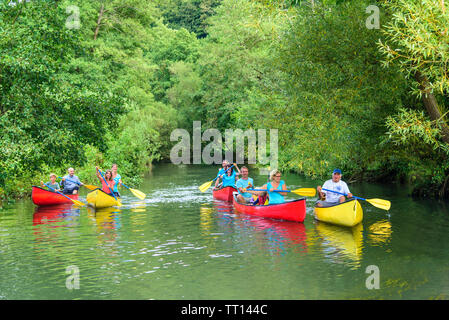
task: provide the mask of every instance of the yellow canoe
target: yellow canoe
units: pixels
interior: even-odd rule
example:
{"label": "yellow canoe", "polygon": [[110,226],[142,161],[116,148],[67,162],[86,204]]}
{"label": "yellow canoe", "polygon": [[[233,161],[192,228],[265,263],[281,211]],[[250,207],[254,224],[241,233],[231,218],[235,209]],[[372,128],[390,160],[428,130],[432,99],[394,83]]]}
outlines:
{"label": "yellow canoe", "polygon": [[317,207],[316,205],[314,209],[315,217],[317,220],[337,225],[345,226],[350,227],[354,226],[360,223],[363,219],[363,210],[359,202],[355,198],[354,200],[350,200],[340,204],[341,203],[328,207]]}
{"label": "yellow canoe", "polygon": [[121,205],[120,201],[116,201],[114,197],[107,194],[100,189],[97,189],[93,191],[89,193],[88,192],[86,199],[89,205],[97,209],[100,208],[105,208],[115,206],[121,206]]}

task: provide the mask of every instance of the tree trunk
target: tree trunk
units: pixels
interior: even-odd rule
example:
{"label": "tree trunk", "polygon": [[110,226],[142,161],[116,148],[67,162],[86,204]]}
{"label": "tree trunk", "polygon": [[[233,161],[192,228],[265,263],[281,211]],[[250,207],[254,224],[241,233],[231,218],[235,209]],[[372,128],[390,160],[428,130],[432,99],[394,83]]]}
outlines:
{"label": "tree trunk", "polygon": [[100,10],[98,19],[97,24],[97,25],[94,35],[94,40],[96,40],[99,32],[101,22],[104,12],[104,4],[102,4]]}
{"label": "tree trunk", "polygon": [[441,130],[442,138],[444,142],[449,144],[449,128],[445,121],[441,118],[442,116],[438,106],[438,103],[434,95],[431,91],[427,78],[419,72],[415,72],[415,79],[419,82],[420,89],[423,94],[422,99],[425,107],[431,119],[431,120],[439,122],[441,126]]}

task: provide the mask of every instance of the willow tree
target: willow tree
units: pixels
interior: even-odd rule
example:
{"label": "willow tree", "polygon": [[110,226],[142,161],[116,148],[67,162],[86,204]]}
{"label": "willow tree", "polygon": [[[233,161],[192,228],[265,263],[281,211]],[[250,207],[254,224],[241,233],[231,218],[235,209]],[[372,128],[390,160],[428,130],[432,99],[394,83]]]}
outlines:
{"label": "willow tree", "polygon": [[385,132],[385,120],[387,116],[393,114],[401,104],[401,96],[405,89],[404,80],[399,77],[396,70],[384,70],[380,64],[381,57],[376,44],[382,36],[379,29],[370,29],[366,27],[368,1],[357,1],[328,4],[316,1],[315,3],[305,2],[298,7],[298,13],[291,26],[282,36],[273,59],[273,67],[284,72],[284,79],[280,84],[280,91],[285,97],[285,102],[277,104],[264,113],[265,124],[270,127],[279,127],[280,163],[284,168],[302,172],[308,175],[326,177],[333,167],[340,167],[345,171],[348,180],[360,179],[369,172],[380,171],[386,156],[380,144],[382,136]]}
{"label": "willow tree", "polygon": [[413,93],[421,98],[426,111],[431,120],[441,128],[441,137],[445,143],[449,144],[449,130],[443,97],[448,94],[449,86],[448,68],[449,58],[449,12],[443,0],[397,0],[387,2],[386,8],[392,15],[392,20],[382,29],[387,39],[383,42],[379,42],[380,49],[385,55],[385,66],[396,64],[407,77],[415,80],[412,84]]}
{"label": "willow tree", "polygon": [[384,66],[389,67],[398,67],[409,81],[413,95],[422,101],[421,106],[409,106],[400,110],[397,115],[391,116],[387,119],[388,135],[388,140],[407,149],[415,158],[420,159],[419,163],[415,160],[408,158],[408,165],[416,168],[410,171],[422,172],[411,177],[417,187],[414,192],[436,194],[442,197],[446,195],[449,184],[449,167],[448,163],[449,153],[449,128],[447,116],[447,110],[449,83],[448,73],[449,53],[449,9],[443,0],[397,0],[385,2],[386,13],[391,16],[391,21],[382,29],[386,40],[378,42],[380,50],[384,55]]}

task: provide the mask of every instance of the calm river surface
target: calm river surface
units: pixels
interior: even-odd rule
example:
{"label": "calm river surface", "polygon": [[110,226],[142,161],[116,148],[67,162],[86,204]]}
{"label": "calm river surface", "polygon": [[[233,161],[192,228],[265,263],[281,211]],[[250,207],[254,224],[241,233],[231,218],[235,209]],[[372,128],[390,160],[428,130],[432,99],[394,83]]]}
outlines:
{"label": "calm river surface", "polygon": [[[124,207],[94,212],[87,208],[78,208],[70,205],[38,208],[29,200],[23,200],[10,207],[0,211],[0,299],[449,299],[449,206],[447,202],[413,201],[402,187],[359,184],[349,186],[354,195],[369,198],[391,199],[392,207],[388,213],[363,202],[364,218],[362,225],[350,229],[317,222],[313,217],[314,197],[307,200],[307,216],[303,224],[251,217],[235,212],[231,204],[213,200],[211,189],[204,193],[198,191],[198,186],[214,178],[218,167],[156,165],[139,190],[147,193],[146,201],[140,201],[125,189],[121,190]],[[290,189],[302,187],[315,187],[318,182],[293,174],[284,174],[283,178]],[[365,283],[371,274],[365,272],[370,264],[378,267],[380,278],[379,289],[368,290]],[[79,268],[79,289],[67,290],[66,281],[70,274],[65,272],[70,265]],[[255,184],[260,187],[267,179],[251,171]],[[80,200],[85,201],[86,190],[82,190]]]}

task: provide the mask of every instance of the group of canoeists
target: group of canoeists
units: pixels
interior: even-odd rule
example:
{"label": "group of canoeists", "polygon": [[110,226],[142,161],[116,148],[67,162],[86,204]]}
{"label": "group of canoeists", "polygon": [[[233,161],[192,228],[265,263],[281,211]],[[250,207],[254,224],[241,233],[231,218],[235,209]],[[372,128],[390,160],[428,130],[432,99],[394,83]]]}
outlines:
{"label": "group of canoeists", "polygon": [[[69,173],[60,179],[62,179],[60,183],[56,181],[58,177],[56,174],[52,173],[50,175],[50,181],[44,184],[41,180],[41,186],[43,187],[47,186],[52,191],[61,192],[66,195],[74,195],[78,193],[79,188],[85,184],[80,181],[79,177],[75,175],[75,171],[74,168],[70,168],[66,171]],[[101,172],[98,166],[96,168],[96,174],[102,186],[100,189],[107,194],[111,196],[120,197],[120,194],[118,190],[118,186],[123,184],[121,178],[121,176],[118,172],[118,166],[114,163],[111,168],[105,171],[102,178]]]}
{"label": "group of canoeists", "polygon": [[[276,169],[271,171],[269,177],[269,181],[256,191],[254,185],[253,179],[249,177],[249,169],[245,166],[239,168],[236,163],[231,164],[228,160],[223,160],[222,164],[222,168],[220,168],[216,178],[214,191],[226,187],[234,187],[238,192],[237,199],[240,203],[256,205],[273,204],[278,204],[286,202],[284,196],[288,194],[287,186],[284,180],[281,180],[282,175],[280,171]],[[335,169],[332,173],[332,178],[324,182],[323,186],[317,186],[317,191],[319,195],[319,199],[315,205],[319,207],[326,207],[344,202],[353,197],[345,181],[341,180],[342,174],[341,169]]]}
{"label": "group of canoeists", "polygon": [[[287,185],[282,178],[282,172],[276,169],[270,172],[268,181],[259,189],[254,187],[254,181],[249,176],[249,169],[244,166],[240,168],[234,163],[224,160],[215,179],[199,186],[200,192],[204,192],[216,182],[212,192],[214,199],[233,203],[234,208],[239,212],[260,217],[299,222],[303,222],[306,216],[306,197],[315,197],[318,191],[319,198],[314,205],[314,215],[316,220],[333,224],[349,227],[355,226],[363,220],[363,211],[359,200],[366,201],[374,206],[388,211],[391,205],[390,201],[381,199],[366,199],[354,196],[350,191],[346,183],[341,179],[342,173],[340,169],[333,169],[332,178],[324,182],[324,184],[315,188],[301,188],[294,190],[288,190]],[[303,197],[287,201],[284,197],[290,192]]]}
{"label": "group of canoeists", "polygon": [[[118,172],[118,168],[117,164],[113,164],[110,169],[103,171],[97,166],[96,169],[96,174],[101,184],[101,187],[86,184],[80,181],[79,177],[75,175],[75,171],[72,167],[68,169],[68,174],[63,177],[59,177],[55,173],[50,174],[50,181],[44,184],[41,180],[41,188],[34,186],[32,188],[32,199],[35,204],[39,206],[69,203],[73,203],[79,206],[87,205],[83,202],[78,200],[78,192],[81,186],[92,191],[86,195],[87,204],[92,207],[98,209],[116,206],[121,206],[120,195],[118,188],[120,186],[127,188],[133,195],[141,200],[145,200],[146,194],[139,190],[128,187],[122,181],[121,175]],[[56,181],[58,177],[61,179],[60,183]],[[49,190],[45,189],[46,186]]]}

